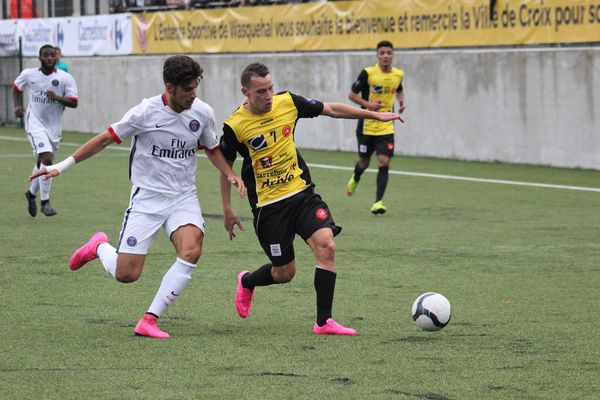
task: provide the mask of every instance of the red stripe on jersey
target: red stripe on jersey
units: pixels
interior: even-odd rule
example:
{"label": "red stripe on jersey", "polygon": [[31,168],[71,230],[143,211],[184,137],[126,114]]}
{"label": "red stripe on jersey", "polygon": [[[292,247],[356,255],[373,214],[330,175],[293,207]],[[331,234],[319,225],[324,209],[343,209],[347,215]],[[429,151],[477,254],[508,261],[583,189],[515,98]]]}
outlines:
{"label": "red stripe on jersey", "polygon": [[68,98],[70,99],[68,100],[77,101],[78,101],[78,97],[76,96],[72,96]]}
{"label": "red stripe on jersey", "polygon": [[114,130],[110,125],[108,128],[108,131],[111,135],[113,139],[117,144],[121,144],[121,141],[117,135]]}
{"label": "red stripe on jersey", "polygon": [[13,82],[12,87],[15,90],[19,92],[23,92],[22,91],[16,84],[16,83]]}
{"label": "red stripe on jersey", "polygon": [[206,150],[211,154],[220,149],[220,145],[218,145],[211,149],[210,149],[204,146],[198,146],[198,150]]}

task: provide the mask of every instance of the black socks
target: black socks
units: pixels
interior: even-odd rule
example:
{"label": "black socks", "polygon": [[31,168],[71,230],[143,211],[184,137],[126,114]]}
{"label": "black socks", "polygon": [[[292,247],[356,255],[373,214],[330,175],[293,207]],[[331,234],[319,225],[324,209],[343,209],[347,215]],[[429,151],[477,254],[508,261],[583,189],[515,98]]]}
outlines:
{"label": "black socks", "polygon": [[326,322],[332,315],[332,307],[336,277],[336,273],[319,268],[315,268],[314,285],[316,291],[317,305],[317,326],[324,326]]}
{"label": "black socks", "polygon": [[262,266],[253,272],[245,275],[242,279],[242,285],[245,289],[253,290],[255,286],[266,286],[278,283],[273,279],[271,272],[272,264],[269,263]]}
{"label": "black socks", "polygon": [[388,181],[389,171],[389,166],[384,167],[379,167],[377,176],[376,181],[377,186],[376,193],[376,198],[375,202],[380,201],[384,196]]}

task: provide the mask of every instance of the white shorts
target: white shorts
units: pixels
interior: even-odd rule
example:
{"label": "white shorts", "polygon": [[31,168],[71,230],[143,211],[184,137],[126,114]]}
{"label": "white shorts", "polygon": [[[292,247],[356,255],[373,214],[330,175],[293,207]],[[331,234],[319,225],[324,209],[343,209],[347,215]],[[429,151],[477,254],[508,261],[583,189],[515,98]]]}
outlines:
{"label": "white shorts", "polygon": [[188,224],[195,225],[204,232],[205,224],[198,199],[195,190],[176,196],[169,196],[162,193],[142,189],[134,186],[132,188],[129,208],[125,211],[122,229],[117,247],[117,253],[140,254],[146,254],[156,238],[161,227],[163,227],[169,239],[172,233],[180,227]]}
{"label": "white shorts", "polygon": [[42,153],[49,152],[56,153],[60,143],[60,139],[55,141],[51,139],[49,134],[45,131],[36,131],[34,132],[27,132],[27,137],[32,147],[34,154],[38,155]]}

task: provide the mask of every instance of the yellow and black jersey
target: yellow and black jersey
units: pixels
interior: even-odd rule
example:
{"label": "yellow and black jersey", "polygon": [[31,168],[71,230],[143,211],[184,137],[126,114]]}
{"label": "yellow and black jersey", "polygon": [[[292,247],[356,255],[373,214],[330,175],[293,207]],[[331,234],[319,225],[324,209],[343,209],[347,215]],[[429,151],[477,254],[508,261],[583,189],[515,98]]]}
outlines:
{"label": "yellow and black jersey", "polygon": [[[393,112],[396,93],[403,90],[402,83],[404,74],[402,70],[392,67],[392,71],[387,73],[382,71],[378,64],[364,69],[363,69],[354,83],[351,90],[355,93],[360,93],[362,98],[370,102],[379,100],[384,106],[377,111],[386,112]],[[393,121],[383,122],[366,118],[364,122],[362,135],[385,135],[394,133],[394,126]]]}
{"label": "yellow and black jersey", "polygon": [[241,106],[225,121],[220,144],[222,152],[229,161],[234,161],[238,152],[243,157],[242,178],[247,188],[249,201],[253,209],[284,199],[313,186],[308,168],[296,148],[294,137],[295,130],[298,119],[316,117],[322,113],[324,103],[287,92],[282,92],[274,96],[271,111],[264,114],[254,115]]}

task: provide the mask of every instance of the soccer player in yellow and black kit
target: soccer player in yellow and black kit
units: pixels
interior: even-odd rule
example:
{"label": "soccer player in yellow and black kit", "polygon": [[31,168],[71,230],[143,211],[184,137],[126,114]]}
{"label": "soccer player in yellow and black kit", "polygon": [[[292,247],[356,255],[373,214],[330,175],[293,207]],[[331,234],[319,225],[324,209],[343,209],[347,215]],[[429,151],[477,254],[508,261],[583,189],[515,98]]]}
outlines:
{"label": "soccer player in yellow and black kit", "polygon": [[[366,109],[385,112],[393,111],[395,98],[399,104],[399,113],[403,112],[405,108],[404,92],[402,84],[404,75],[403,71],[392,66],[393,54],[393,44],[385,39],[377,44],[377,64],[363,69],[354,83],[349,94],[349,99]],[[371,212],[375,214],[382,214],[386,212],[386,208],[383,204],[382,200],[387,186],[390,162],[394,152],[394,125],[392,121],[359,120],[357,127],[358,158],[353,175],[347,184],[346,192],[349,197],[353,194],[363,173],[369,166],[371,155],[376,151],[378,163],[377,185],[375,202],[371,208]]]}
{"label": "soccer player in yellow and black kit", "polygon": [[[236,309],[240,317],[244,318],[248,316],[256,286],[264,286],[291,281],[296,271],[293,243],[296,234],[300,235],[310,247],[316,259],[314,282],[317,300],[317,315],[313,330],[315,334],[355,335],[356,331],[336,323],[332,318],[332,307],[336,277],[335,257],[336,249],[334,238],[342,229],[335,224],[327,205],[314,190],[308,167],[296,148],[294,137],[297,122],[301,118],[310,118],[325,115],[336,118],[373,118],[383,122],[402,118],[399,114],[388,112],[375,112],[340,103],[325,103],[286,92],[274,94],[272,80],[267,66],[259,63],[247,65],[241,75],[242,93],[246,98],[242,105],[225,121],[220,146],[224,155],[232,164],[238,152],[243,157],[242,178],[247,187],[249,200],[254,216],[254,228],[260,243],[270,261],[253,272],[243,271],[239,273],[235,302]],[[231,206],[230,185],[225,176],[221,174],[221,187],[224,215],[224,225],[231,239],[235,237],[234,226],[243,227]]]}

